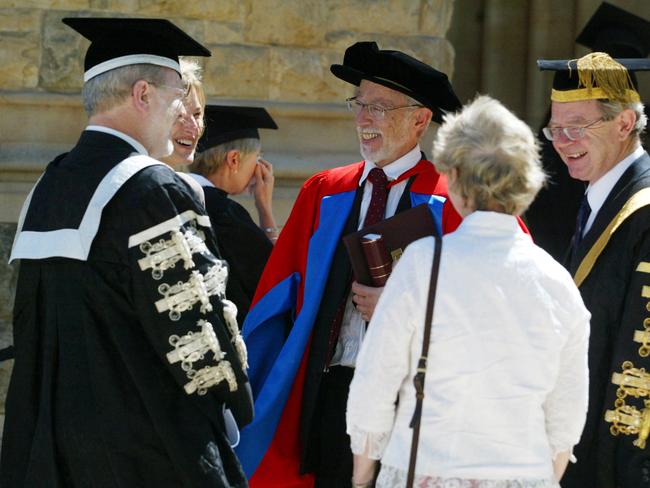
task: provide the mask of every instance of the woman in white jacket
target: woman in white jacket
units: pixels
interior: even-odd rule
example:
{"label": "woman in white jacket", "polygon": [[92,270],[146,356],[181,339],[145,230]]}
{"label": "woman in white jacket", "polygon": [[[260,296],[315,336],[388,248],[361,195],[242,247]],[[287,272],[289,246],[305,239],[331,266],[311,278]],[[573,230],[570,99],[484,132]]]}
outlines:
{"label": "woman in white jacket", "polygon": [[[485,96],[479,97],[459,113],[447,116],[434,144],[435,167],[448,178],[450,199],[464,219],[457,231],[444,237],[428,360],[415,485],[424,488],[556,488],[584,425],[587,403],[587,348],[590,316],[568,272],[522,232],[515,217],[526,210],[544,181],[535,138],[529,128],[497,101]],[[414,411],[415,395],[412,381],[420,353],[434,244],[433,237],[411,243],[396,266],[378,303],[360,352],[348,399],[347,424],[355,457],[353,487],[371,486],[377,461],[382,459],[377,484],[380,488],[405,486],[412,433],[409,423]]]}

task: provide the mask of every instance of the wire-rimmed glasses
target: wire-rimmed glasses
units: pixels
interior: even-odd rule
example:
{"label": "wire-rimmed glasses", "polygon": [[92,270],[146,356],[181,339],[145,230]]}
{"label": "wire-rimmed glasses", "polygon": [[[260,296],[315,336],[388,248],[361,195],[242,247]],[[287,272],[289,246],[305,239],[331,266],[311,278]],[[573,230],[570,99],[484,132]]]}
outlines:
{"label": "wire-rimmed glasses", "polygon": [[591,128],[598,123],[604,121],[604,117],[602,117],[584,126],[572,127],[544,127],[542,130],[544,135],[549,141],[553,141],[559,138],[561,134],[571,141],[576,141],[582,139],[585,135],[585,130]]}
{"label": "wire-rimmed glasses", "polygon": [[376,119],[381,119],[385,117],[386,112],[407,108],[422,108],[424,105],[417,104],[413,104],[395,107],[386,107],[376,104],[367,104],[360,101],[355,97],[346,99],[347,108],[357,116],[365,107],[369,116]]}

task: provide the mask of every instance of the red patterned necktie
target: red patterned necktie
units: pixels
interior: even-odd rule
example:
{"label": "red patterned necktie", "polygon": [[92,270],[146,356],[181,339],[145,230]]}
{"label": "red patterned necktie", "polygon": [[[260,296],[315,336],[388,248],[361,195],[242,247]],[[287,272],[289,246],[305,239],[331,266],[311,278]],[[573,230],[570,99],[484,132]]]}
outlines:
{"label": "red patterned necktie", "polygon": [[384,220],[388,193],[387,188],[388,181],[385,172],[380,168],[373,168],[369,173],[367,178],[370,183],[372,183],[372,193],[370,203],[368,208],[366,214],[362,228],[378,223]]}

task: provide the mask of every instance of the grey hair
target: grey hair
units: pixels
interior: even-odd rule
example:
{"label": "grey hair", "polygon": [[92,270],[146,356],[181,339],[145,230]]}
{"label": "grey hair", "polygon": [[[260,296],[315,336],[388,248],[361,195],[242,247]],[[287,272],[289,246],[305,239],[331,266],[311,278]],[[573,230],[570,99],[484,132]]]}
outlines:
{"label": "grey hair", "polygon": [[213,174],[223,166],[226,160],[228,152],[233,150],[237,150],[244,156],[260,150],[261,146],[261,139],[253,138],[243,138],[223,143],[196,154],[193,162],[189,167],[189,171],[207,177]]}
{"label": "grey hair", "polygon": [[443,125],[439,128],[433,147],[434,163],[439,172],[447,175],[455,168],[458,174],[452,189],[465,199],[469,206],[477,210],[500,210],[513,215],[519,215],[525,211],[545,182],[546,176],[542,169],[539,151],[539,143],[529,127],[499,102],[487,96],[479,96],[459,112],[445,116]]}
{"label": "grey hair", "polygon": [[642,135],[646,128],[647,124],[647,117],[644,111],[644,105],[640,102],[635,102],[625,103],[609,100],[598,100],[603,116],[604,120],[612,120],[625,109],[630,109],[636,114],[636,122],[631,134],[638,138]]}
{"label": "grey hair", "polygon": [[84,84],[82,93],[84,108],[89,116],[112,109],[125,101],[130,94],[131,87],[139,80],[147,80],[154,83],[163,84],[165,80],[165,68],[149,64],[136,64],[110,70],[91,79]]}

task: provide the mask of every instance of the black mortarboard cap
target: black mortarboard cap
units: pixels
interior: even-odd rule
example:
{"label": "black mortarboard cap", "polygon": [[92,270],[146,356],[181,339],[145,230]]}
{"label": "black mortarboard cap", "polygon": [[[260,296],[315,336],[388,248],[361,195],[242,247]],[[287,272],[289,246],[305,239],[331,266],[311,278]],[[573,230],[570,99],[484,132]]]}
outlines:
{"label": "black mortarboard cap", "polygon": [[461,108],[461,104],[453,90],[446,74],[400,51],[386,50],[380,50],[375,42],[359,42],[347,48],[344,57],[343,64],[335,64],[330,67],[331,72],[337,77],[358,87],[363,79],[377,83],[405,94],[421,103],[433,111],[433,121],[441,123],[444,113],[453,112]]}
{"label": "black mortarboard cap", "polygon": [[170,68],[180,73],[179,56],[210,56],[210,51],[168,20],[144,18],[76,18],[63,18],[63,22],[91,41],[85,57],[84,66],[84,82],[100,74],[115,68],[136,64],[152,64]]}
{"label": "black mortarboard cap", "polygon": [[640,101],[633,71],[650,71],[650,59],[645,58],[637,59],[614,59],[605,53],[598,52],[588,54],[577,60],[538,60],[537,63],[540,70],[551,70],[556,72],[554,77],[551,101],[563,102],[605,99],[626,103]]}
{"label": "black mortarboard cap", "polygon": [[199,152],[230,141],[247,138],[260,138],[258,129],[278,129],[277,125],[265,108],[257,107],[207,105],[205,109],[205,130],[198,144]]}
{"label": "black mortarboard cap", "polygon": [[575,41],[595,51],[605,52],[616,58],[640,58],[647,57],[650,52],[650,22],[647,20],[608,3],[604,1],[593,15]]}

